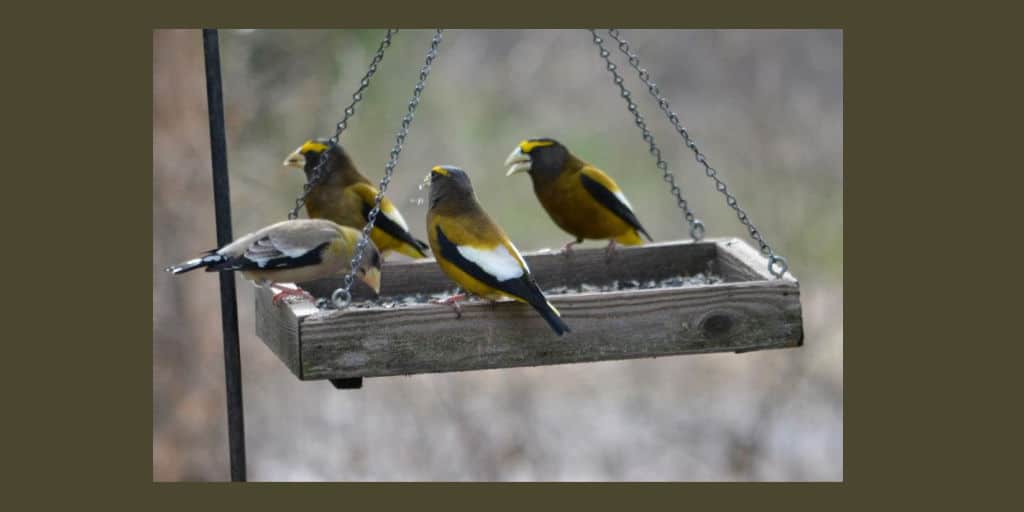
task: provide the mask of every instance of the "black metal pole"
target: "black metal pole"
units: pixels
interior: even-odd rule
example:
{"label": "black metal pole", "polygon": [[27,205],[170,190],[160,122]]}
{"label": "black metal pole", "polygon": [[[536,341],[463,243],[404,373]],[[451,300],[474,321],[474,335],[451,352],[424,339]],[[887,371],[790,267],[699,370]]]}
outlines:
{"label": "black metal pole", "polygon": [[[203,37],[212,161],[213,186],[218,246],[222,246],[232,241],[230,202],[226,147],[218,33],[216,29],[203,29]],[[220,273],[220,289],[227,403],[228,429],[231,481],[246,481],[246,469],[244,420],[236,296],[233,273]]]}

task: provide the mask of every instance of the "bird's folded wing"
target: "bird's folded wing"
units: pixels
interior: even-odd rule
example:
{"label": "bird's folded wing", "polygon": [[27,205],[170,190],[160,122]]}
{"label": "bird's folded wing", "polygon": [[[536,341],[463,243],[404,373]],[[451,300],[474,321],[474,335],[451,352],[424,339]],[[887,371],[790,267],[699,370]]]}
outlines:
{"label": "bird's folded wing", "polygon": [[[364,218],[367,218],[370,211],[374,205],[378,190],[374,187],[365,183],[358,183],[350,186],[350,189],[359,196],[363,204],[363,208]],[[381,204],[380,213],[389,220],[402,231],[408,231],[408,226],[406,222],[399,211],[387,197],[383,197]],[[376,227],[381,220],[380,214],[374,223]]]}
{"label": "bird's folded wing", "polygon": [[490,242],[473,237],[470,231],[453,230],[453,235],[459,235],[450,238],[441,225],[437,225],[436,229],[438,244],[443,258],[483,284],[529,301],[535,295],[530,285],[532,281],[527,264],[511,242],[503,237]]}
{"label": "bird's folded wing", "polygon": [[215,270],[241,270],[283,268],[295,268],[320,263],[322,259],[321,255],[323,248],[338,236],[338,232],[328,225],[321,226],[316,223],[305,223],[298,228],[293,224],[282,223],[268,228],[246,238],[244,247],[233,247],[234,251],[225,251],[221,253],[229,258],[216,266]]}
{"label": "bird's folded wing", "polygon": [[579,175],[583,186],[596,201],[635,229],[647,235],[646,231],[640,223],[633,211],[631,205],[614,181],[601,171],[588,165],[582,169]]}
{"label": "bird's folded wing", "polygon": [[[380,211],[375,220],[374,227],[386,233],[394,238],[421,250],[426,248],[425,244],[415,239],[409,232],[407,224],[399,211],[387,197],[382,198]],[[364,219],[368,221],[370,211],[375,203],[377,189],[365,183],[357,183],[350,188],[359,196],[362,202],[362,214]]]}

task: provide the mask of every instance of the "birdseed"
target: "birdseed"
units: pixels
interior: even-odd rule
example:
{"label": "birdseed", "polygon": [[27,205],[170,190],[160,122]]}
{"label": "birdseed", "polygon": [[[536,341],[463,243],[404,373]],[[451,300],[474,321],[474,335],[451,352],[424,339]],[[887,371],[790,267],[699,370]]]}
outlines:
{"label": "birdseed", "polygon": [[[551,296],[580,293],[595,293],[642,289],[675,288],[681,288],[717,284],[725,282],[720,276],[709,273],[698,273],[691,276],[680,275],[658,280],[618,280],[599,285],[584,283],[577,286],[560,286],[543,289],[544,295]],[[429,294],[421,293],[397,296],[384,296],[374,300],[352,302],[349,308],[358,309],[383,308],[397,308],[443,300],[458,292],[453,289],[446,292]],[[470,303],[487,302],[483,299],[470,295],[460,303]]]}

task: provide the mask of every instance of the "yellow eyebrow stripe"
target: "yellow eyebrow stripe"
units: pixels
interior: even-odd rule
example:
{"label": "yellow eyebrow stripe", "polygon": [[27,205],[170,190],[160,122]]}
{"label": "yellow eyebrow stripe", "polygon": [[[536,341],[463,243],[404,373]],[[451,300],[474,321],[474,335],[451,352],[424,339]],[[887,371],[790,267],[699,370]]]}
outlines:
{"label": "yellow eyebrow stripe", "polygon": [[445,176],[448,176],[449,174],[448,170],[440,166],[436,166],[431,169],[432,172]]}
{"label": "yellow eyebrow stripe", "polygon": [[551,146],[555,143],[551,141],[534,141],[524,140],[520,142],[519,146],[522,152],[528,153],[537,147]]}
{"label": "yellow eyebrow stripe", "polygon": [[317,153],[322,152],[328,149],[326,145],[313,141],[309,141],[304,143],[300,149],[300,153],[315,152]]}

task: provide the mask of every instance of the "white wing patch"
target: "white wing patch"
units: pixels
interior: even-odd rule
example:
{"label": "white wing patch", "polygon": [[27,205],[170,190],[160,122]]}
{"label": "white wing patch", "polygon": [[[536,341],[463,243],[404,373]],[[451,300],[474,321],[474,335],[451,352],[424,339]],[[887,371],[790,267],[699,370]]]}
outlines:
{"label": "white wing patch", "polygon": [[280,240],[275,240],[272,236],[266,238],[260,239],[251,245],[245,253],[246,258],[257,263],[260,267],[264,267],[269,261],[284,256],[291,258],[297,258],[302,256],[309,252],[309,248],[294,246],[290,246]]}
{"label": "white wing patch", "polygon": [[613,193],[617,199],[627,207],[631,211],[633,211],[633,208],[629,202],[621,191],[615,191]]}
{"label": "white wing patch", "polygon": [[405,220],[402,216],[398,209],[392,206],[386,211],[382,206],[381,212],[386,216],[405,230],[405,231],[409,231],[408,225]]}
{"label": "white wing patch", "polygon": [[524,271],[528,273],[531,272],[525,260],[511,241],[508,241],[508,244],[514,254],[514,257],[517,258],[518,262],[521,262],[522,267],[526,270]]}
{"label": "white wing patch", "polygon": [[479,249],[467,246],[457,246],[458,251],[463,257],[479,266],[483,270],[494,277],[499,281],[503,281],[518,278],[524,275],[524,268],[519,264],[519,260],[508,251],[504,245],[499,245],[491,249]]}

